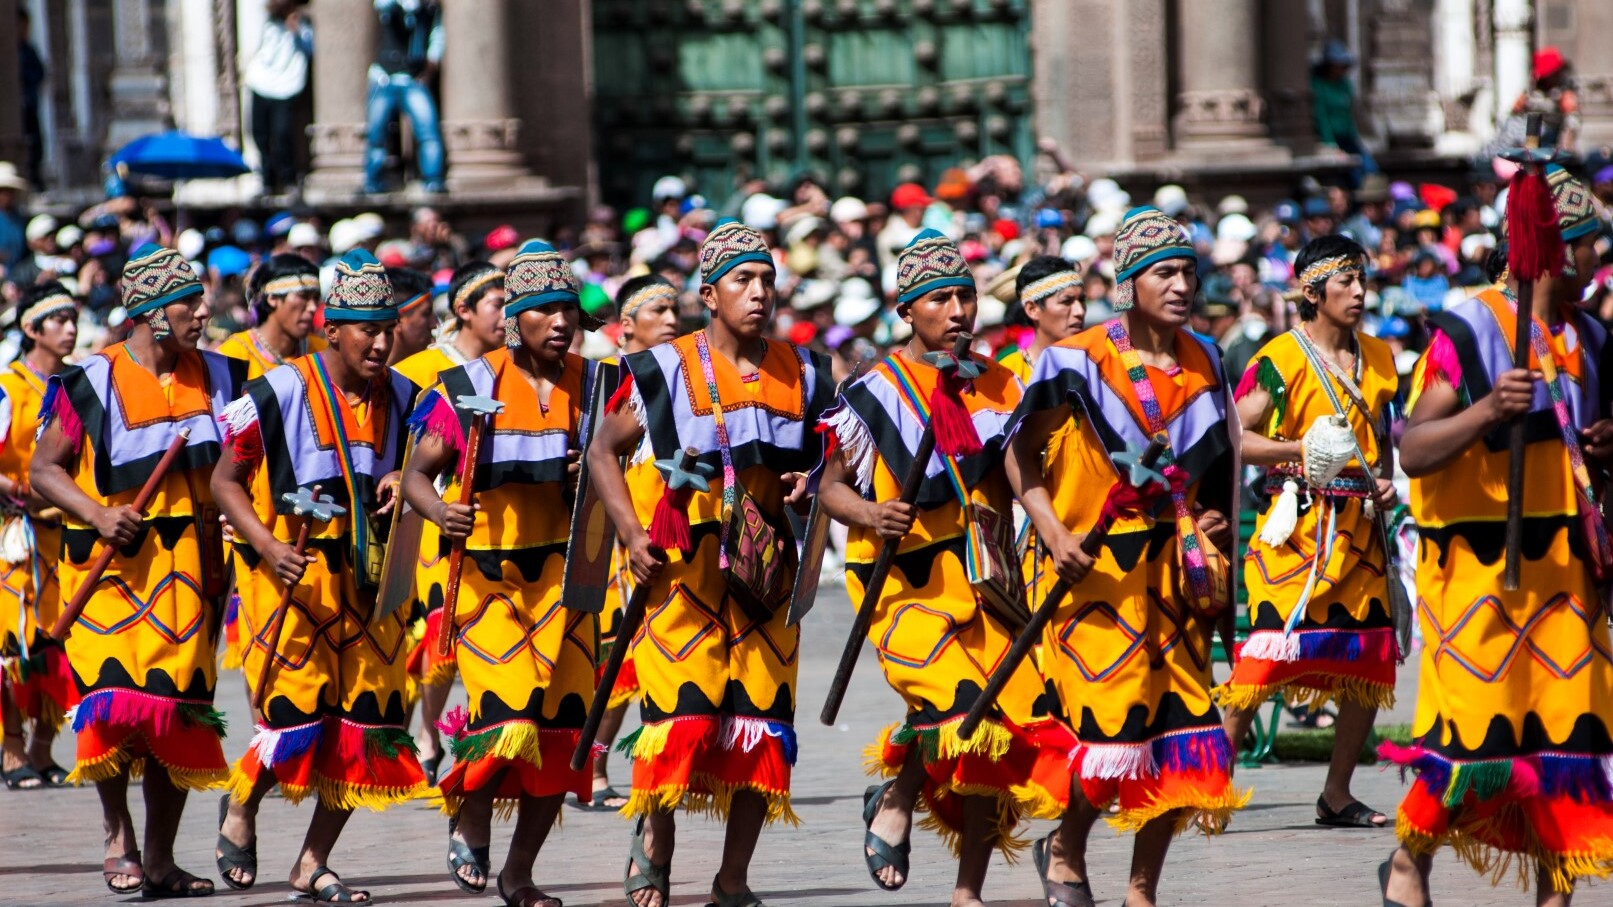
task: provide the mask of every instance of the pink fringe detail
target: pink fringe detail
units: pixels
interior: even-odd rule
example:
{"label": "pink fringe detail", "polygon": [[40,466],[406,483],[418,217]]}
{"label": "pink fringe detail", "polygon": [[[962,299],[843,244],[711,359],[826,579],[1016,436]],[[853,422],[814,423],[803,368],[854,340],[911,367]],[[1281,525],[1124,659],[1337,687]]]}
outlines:
{"label": "pink fringe detail", "polygon": [[462,452],[466,444],[466,440],[461,422],[451,405],[441,396],[436,396],[430,410],[421,422],[422,433],[440,439],[446,446],[457,454]]}
{"label": "pink fringe detail", "polygon": [[60,384],[53,383],[50,387],[51,406],[46,409],[47,414],[42,424],[42,428],[54,419],[59,425],[59,430],[63,438],[70,443],[72,453],[77,455],[81,449],[84,432],[84,424]]}
{"label": "pink fringe detail", "polygon": [[1445,333],[1436,329],[1432,333],[1430,344],[1425,354],[1427,360],[1424,369],[1422,390],[1426,390],[1436,378],[1444,380],[1453,388],[1460,389],[1462,379],[1462,370],[1459,358],[1453,342]]}
{"label": "pink fringe detail", "polygon": [[458,739],[463,733],[468,724],[469,718],[468,712],[464,706],[456,706],[437,721],[436,726],[441,733],[453,739]]}
{"label": "pink fringe detail", "polygon": [[1251,363],[1244,373],[1234,392],[1234,401],[1240,401],[1258,386],[1258,361]]}

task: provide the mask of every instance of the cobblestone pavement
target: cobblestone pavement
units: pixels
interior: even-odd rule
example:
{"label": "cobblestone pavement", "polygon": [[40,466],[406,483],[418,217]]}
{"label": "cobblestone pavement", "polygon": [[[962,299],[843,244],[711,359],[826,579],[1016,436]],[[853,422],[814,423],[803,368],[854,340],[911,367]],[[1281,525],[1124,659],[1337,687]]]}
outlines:
{"label": "cobblestone pavement", "polygon": [[[956,869],[933,835],[915,835],[911,882],[892,895],[877,891],[864,870],[861,846],[862,749],[886,725],[901,718],[900,702],[884,684],[873,657],[866,650],[837,727],[825,728],[816,719],[851,616],[843,591],[828,589],[806,624],[798,713],[802,757],[794,781],[795,807],[804,825],[766,830],[752,873],[752,887],[773,907],[873,907],[947,904]],[[1390,831],[1320,829],[1311,820],[1325,770],[1319,765],[1272,766],[1240,773],[1238,782],[1255,789],[1255,797],[1222,837],[1183,836],[1173,845],[1161,893],[1161,905],[1378,905],[1375,867],[1395,845]],[[103,851],[96,796],[88,788],[0,793],[0,905],[106,904],[120,900],[104,889],[98,873]],[[422,801],[377,814],[356,814],[330,861],[349,883],[369,889],[382,904],[446,905],[498,902],[491,894],[473,899],[451,886],[444,863],[446,821]],[[572,906],[623,903],[620,885],[628,842],[629,824],[617,816],[568,809],[537,864],[538,880]],[[271,797],[259,819],[261,882],[248,893],[219,888],[212,905],[270,905],[285,902],[291,892],[285,880],[311,811]],[[681,821],[674,871],[673,905],[704,905],[722,843],[718,825],[692,816]],[[1439,903],[1458,905],[1531,904],[1534,898],[1509,884],[1495,890],[1447,854],[1436,860],[1434,889]],[[1090,855],[1091,878],[1100,904],[1121,905],[1131,841],[1100,826],[1093,834]],[[194,796],[182,826],[177,852],[181,866],[214,879],[214,798]],[[1026,907],[1043,903],[1029,858],[1009,867],[999,857],[992,866],[985,894],[992,904]],[[225,746],[230,759],[241,755],[251,737],[241,677],[233,672],[222,679],[218,700],[234,729]],[[1397,774],[1363,766],[1357,777],[1356,794],[1381,810],[1392,812],[1402,789]],[[1401,679],[1399,704],[1383,722],[1409,722],[1416,684],[1409,668]],[[1613,885],[1583,889],[1575,904],[1613,904]],[[495,825],[494,866],[500,862],[510,829]],[[612,777],[620,784],[629,778],[626,764],[613,755]],[[71,765],[71,738],[57,744],[57,761]],[[1044,835],[1052,823],[1037,822],[1026,833]],[[140,821],[139,796],[130,801]]]}

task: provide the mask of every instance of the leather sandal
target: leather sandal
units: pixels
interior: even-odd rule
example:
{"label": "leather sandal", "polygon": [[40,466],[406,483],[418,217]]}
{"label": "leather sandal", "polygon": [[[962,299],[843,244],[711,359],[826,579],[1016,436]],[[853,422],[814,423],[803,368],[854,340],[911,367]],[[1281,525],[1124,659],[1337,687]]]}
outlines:
{"label": "leather sandal", "polygon": [[1054,881],[1048,878],[1048,869],[1050,865],[1050,849],[1054,832],[1036,842],[1033,846],[1033,859],[1048,907],[1096,907],[1089,881],[1083,881],[1066,883]]}
{"label": "leather sandal", "polygon": [[[136,849],[127,852],[120,857],[108,857],[103,860],[103,877],[108,889],[117,894],[130,894],[140,890],[144,883],[144,871],[140,851]],[[114,885],[112,880],[118,876],[129,876],[136,880],[124,888]]]}
{"label": "leather sandal", "polygon": [[[863,816],[865,824],[864,859],[871,878],[881,890],[896,891],[904,886],[909,874],[911,845],[910,836],[894,847],[871,831],[871,826],[880,809],[880,805],[886,793],[896,783],[894,778],[879,785],[871,786],[865,791]],[[893,868],[902,875],[902,881],[894,885],[888,884],[879,877],[879,872],[886,868]]]}
{"label": "leather sandal", "polygon": [[[231,799],[231,795],[225,793],[221,798],[219,806],[219,833],[216,843],[217,854],[216,863],[222,880],[231,888],[237,890],[248,890],[255,884],[258,869],[256,835],[251,843],[243,847],[233,843],[223,834],[223,827],[227,819]],[[243,883],[238,881],[230,875],[231,870],[251,874],[253,880]]]}
{"label": "leather sandal", "polygon": [[629,859],[624,875],[624,891],[631,904],[636,891],[653,890],[660,895],[663,907],[670,907],[670,864],[656,864],[646,854],[643,837],[646,821],[645,817],[640,817],[633,835]]}
{"label": "leather sandal", "polygon": [[[479,894],[485,891],[487,878],[490,872],[490,845],[473,847],[463,840],[454,836],[457,826],[457,819],[450,822],[449,850],[447,856],[447,863],[451,879],[462,890],[471,894]],[[480,885],[467,880],[460,874],[460,870],[468,866],[476,868],[483,876]]]}

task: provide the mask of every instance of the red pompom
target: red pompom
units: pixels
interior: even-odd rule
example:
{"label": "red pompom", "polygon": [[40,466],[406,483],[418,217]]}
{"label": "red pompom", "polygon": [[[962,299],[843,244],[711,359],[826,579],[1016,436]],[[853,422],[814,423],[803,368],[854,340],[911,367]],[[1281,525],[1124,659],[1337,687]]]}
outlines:
{"label": "red pompom", "polygon": [[1506,216],[1507,220],[1508,264],[1512,275],[1516,280],[1529,282],[1544,276],[1561,274],[1566,260],[1566,252],[1559,228],[1550,189],[1543,175],[1522,168],[1513,176],[1508,193]]}

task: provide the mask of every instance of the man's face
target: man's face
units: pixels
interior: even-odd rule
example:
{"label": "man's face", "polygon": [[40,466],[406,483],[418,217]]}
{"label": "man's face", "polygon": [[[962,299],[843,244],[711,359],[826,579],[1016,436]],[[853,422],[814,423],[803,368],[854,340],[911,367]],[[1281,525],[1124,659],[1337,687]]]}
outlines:
{"label": "man's face", "polygon": [[771,318],[776,300],[775,271],[772,266],[758,262],[746,262],[729,270],[714,284],[706,284],[701,286],[701,299],[716,319],[721,320],[730,332],[744,340],[762,337]]}
{"label": "man's face", "polygon": [[1314,290],[1307,290],[1307,297],[1318,304],[1318,317],[1340,326],[1353,329],[1359,325],[1364,312],[1365,284],[1361,270],[1352,270],[1333,274],[1321,285],[1319,294]]}
{"label": "man's face", "polygon": [[463,324],[462,329],[477,339],[484,349],[495,349],[504,342],[503,325],[503,309],[507,292],[501,287],[490,287],[484,291],[473,306],[459,305],[454,312]]}
{"label": "man's face", "polygon": [[430,345],[433,325],[433,316],[431,304],[427,301],[418,304],[412,309],[400,315],[395,333],[394,341],[410,350],[420,350]]}
{"label": "man's face", "polygon": [[172,339],[184,349],[195,349],[202,336],[210,315],[210,304],[206,293],[197,293],[164,306],[163,311],[170,325]]}
{"label": "man's face", "polygon": [[974,324],[978,309],[978,292],[973,286],[959,287],[955,286],[937,289],[902,307],[900,313],[904,321],[912,325],[914,334],[925,348],[932,350],[950,349],[959,334],[970,331]]}
{"label": "man's face", "polygon": [[78,327],[76,310],[56,313],[40,321],[37,326],[25,325],[24,332],[35,344],[56,356],[65,358],[75,350]]}
{"label": "man's face", "polygon": [[328,344],[336,353],[350,372],[365,380],[372,380],[379,376],[387,366],[396,325],[396,321],[365,321],[332,323],[327,321],[325,329]]}
{"label": "man's face", "polygon": [[624,338],[630,351],[640,351],[677,338],[678,315],[676,301],[671,295],[654,297],[640,306],[631,317],[621,318],[621,325]]}
{"label": "man's face", "polygon": [[579,308],[575,303],[566,301],[552,301],[521,312],[517,317],[517,327],[523,345],[537,361],[549,363],[560,361],[570,349],[579,321]]}
{"label": "man's face", "polygon": [[299,340],[306,338],[311,331],[319,299],[317,293],[311,289],[287,294],[278,298],[272,304],[272,312],[271,317],[286,334]]}
{"label": "man's face", "polygon": [[1136,310],[1151,322],[1164,327],[1182,327],[1188,323],[1197,286],[1195,262],[1184,258],[1174,258],[1157,262],[1133,278],[1135,285]]}
{"label": "man's face", "polygon": [[1077,285],[1063,289],[1049,297],[1025,306],[1025,311],[1038,333],[1051,342],[1060,341],[1080,331],[1084,323],[1085,307],[1085,291],[1083,286]]}

